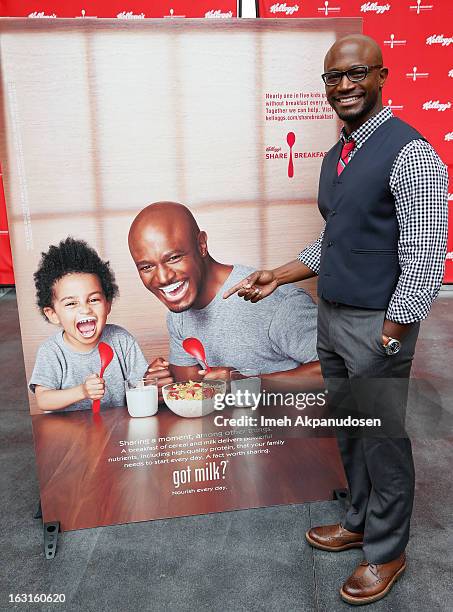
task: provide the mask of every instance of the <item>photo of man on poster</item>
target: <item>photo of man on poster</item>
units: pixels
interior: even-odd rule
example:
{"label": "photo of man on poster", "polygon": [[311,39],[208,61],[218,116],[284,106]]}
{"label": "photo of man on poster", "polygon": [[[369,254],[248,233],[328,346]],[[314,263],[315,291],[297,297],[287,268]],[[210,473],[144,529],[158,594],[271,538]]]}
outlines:
{"label": "photo of man on poster", "polygon": [[[323,385],[316,350],[316,326],[317,308],[311,297],[304,290],[291,285],[276,291],[271,299],[254,308],[237,297],[227,302],[221,298],[224,292],[252,269],[248,266],[223,264],[214,260],[208,250],[208,236],[199,227],[191,211],[184,205],[173,202],[156,202],[146,207],[135,217],[129,232],[129,247],[141,280],[147,289],[168,308],[167,325],[170,338],[170,352],[168,362],[160,356],[153,360],[148,371],[150,375],[158,377],[160,386],[176,381],[207,379],[228,379],[232,370],[251,370],[260,376],[266,388],[290,388],[299,390],[319,388]],[[183,349],[182,342],[187,336],[201,339],[211,371],[200,370],[200,364]]]}

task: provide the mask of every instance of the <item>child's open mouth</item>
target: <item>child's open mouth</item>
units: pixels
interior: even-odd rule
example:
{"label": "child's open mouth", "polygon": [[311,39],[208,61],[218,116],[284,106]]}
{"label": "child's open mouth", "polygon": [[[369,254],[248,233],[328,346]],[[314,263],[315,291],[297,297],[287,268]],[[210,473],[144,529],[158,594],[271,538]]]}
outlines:
{"label": "child's open mouth", "polygon": [[95,333],[96,329],[96,319],[93,317],[87,317],[77,322],[76,326],[78,330],[84,338],[88,338],[92,337]]}

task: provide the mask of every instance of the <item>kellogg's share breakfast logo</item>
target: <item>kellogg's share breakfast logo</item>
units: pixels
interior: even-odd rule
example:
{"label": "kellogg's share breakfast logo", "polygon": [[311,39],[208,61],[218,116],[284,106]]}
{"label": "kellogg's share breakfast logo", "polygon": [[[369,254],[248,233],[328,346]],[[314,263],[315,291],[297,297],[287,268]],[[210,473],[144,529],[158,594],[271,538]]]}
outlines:
{"label": "kellogg's share breakfast logo", "polygon": [[391,9],[391,5],[389,3],[385,4],[380,4],[377,2],[367,2],[361,5],[361,12],[375,12],[378,14],[383,14]]}
{"label": "kellogg's share breakfast logo", "polygon": [[384,46],[388,46],[392,49],[399,46],[405,46],[408,40],[404,39],[396,39],[394,33],[391,33],[389,39],[390,40],[384,40]]}
{"label": "kellogg's share breakfast logo", "polygon": [[424,4],[423,5],[422,0],[416,0],[416,3],[411,3],[409,7],[409,10],[419,15],[425,12],[433,10],[434,6],[433,4]]}
{"label": "kellogg's share breakfast logo", "polygon": [[442,34],[434,34],[426,38],[426,44],[429,45],[438,44],[442,46],[447,46],[447,47],[451,44],[453,44],[453,37],[446,37]]}
{"label": "kellogg's share breakfast logo", "polygon": [[449,101],[445,103],[440,103],[439,99],[434,101],[433,100],[429,100],[422,105],[423,110],[435,110],[439,112],[443,112],[446,110],[451,108],[451,102]]}
{"label": "kellogg's share breakfast logo", "polygon": [[319,12],[317,13],[321,13],[328,17],[331,12],[334,16],[335,13],[339,13],[341,11],[341,7],[334,6],[329,6],[329,0],[325,0],[324,3],[324,7],[318,7],[317,11]]}
{"label": "kellogg's share breakfast logo", "polygon": [[279,13],[283,13],[287,15],[291,15],[298,12],[299,11],[299,7],[296,3],[296,5],[289,6],[285,3],[276,3],[271,6],[269,10],[270,10],[270,12],[274,14]]}
{"label": "kellogg's share breakfast logo", "polygon": [[234,16],[233,15],[232,11],[224,12],[220,10],[211,10],[205,13],[205,18],[231,18]]}
{"label": "kellogg's share breakfast logo", "polygon": [[406,73],[406,77],[414,82],[418,81],[416,80],[418,79],[422,79],[430,77],[428,72],[419,72],[416,66],[414,66],[411,72]]}
{"label": "kellogg's share breakfast logo", "polygon": [[396,104],[394,104],[392,99],[388,99],[387,106],[392,110],[402,110],[404,109],[404,105]]}
{"label": "kellogg's share breakfast logo", "polygon": [[327,151],[294,151],[293,149],[296,142],[296,134],[291,131],[286,134],[286,145],[280,146],[271,145],[266,147],[265,160],[288,160],[287,169],[287,174],[288,178],[294,178],[294,160],[299,159],[318,158],[322,158],[326,155]]}

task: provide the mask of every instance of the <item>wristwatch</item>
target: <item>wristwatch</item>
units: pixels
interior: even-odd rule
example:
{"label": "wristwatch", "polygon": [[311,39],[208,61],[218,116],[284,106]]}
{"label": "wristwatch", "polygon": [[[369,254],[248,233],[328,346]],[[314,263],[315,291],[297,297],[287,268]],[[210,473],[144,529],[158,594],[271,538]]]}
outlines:
{"label": "wristwatch", "polygon": [[400,351],[401,347],[401,342],[398,340],[383,334],[383,339],[385,343],[382,344],[383,348],[384,348],[387,355],[394,355],[398,353]]}

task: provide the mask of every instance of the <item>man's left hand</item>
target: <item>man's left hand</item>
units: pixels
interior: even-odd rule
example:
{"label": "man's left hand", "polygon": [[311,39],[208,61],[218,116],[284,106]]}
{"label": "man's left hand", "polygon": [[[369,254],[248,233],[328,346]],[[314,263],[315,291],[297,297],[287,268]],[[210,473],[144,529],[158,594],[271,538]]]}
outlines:
{"label": "man's left hand", "polygon": [[401,324],[385,318],[382,331],[382,344],[386,344],[387,340],[388,339],[384,337],[390,337],[401,341],[412,325],[413,324]]}

